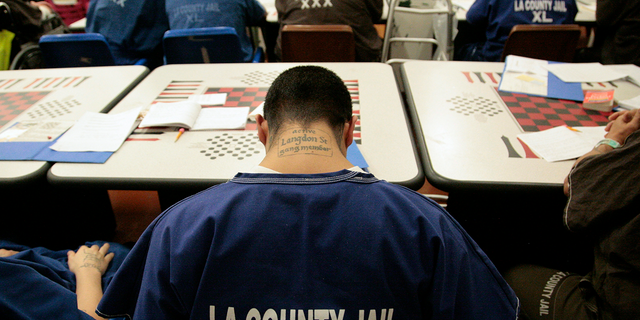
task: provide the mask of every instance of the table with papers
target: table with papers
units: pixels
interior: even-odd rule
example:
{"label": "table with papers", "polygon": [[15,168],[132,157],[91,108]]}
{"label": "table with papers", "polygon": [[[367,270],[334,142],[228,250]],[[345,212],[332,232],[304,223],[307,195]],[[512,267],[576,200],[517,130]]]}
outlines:
{"label": "table with papers", "polygon": [[[563,182],[575,160],[549,162],[541,158],[517,138],[520,134],[531,132],[539,132],[567,124],[575,128],[607,123],[606,117],[593,113],[584,113],[574,101],[553,99],[498,91],[505,63],[414,61],[402,64],[401,73],[407,96],[407,103],[426,177],[431,184],[449,193],[447,209],[487,254],[496,265],[503,270],[520,263],[532,263],[553,265],[561,269],[580,270],[588,265],[590,249],[565,230],[562,223],[563,210],[567,199],[562,190]],[[617,80],[610,83],[591,83],[592,86],[605,89],[614,88],[617,99],[640,93],[640,87],[625,80]]]}
{"label": "table with papers", "polygon": [[[486,188],[518,189],[560,188],[574,161],[549,162],[539,157],[518,140],[518,135],[526,132],[539,131],[560,125],[581,126],[580,122],[563,121],[568,118],[561,114],[545,116],[558,108],[554,105],[550,108],[538,109],[537,103],[546,103],[539,98],[520,97],[516,94],[498,92],[497,88],[503,76],[504,63],[414,61],[405,63],[401,69],[411,116],[415,126],[418,145],[422,158],[427,179],[437,187],[447,191],[458,190],[476,190]],[[610,82],[590,83],[592,87],[615,89],[615,99],[628,99],[640,94],[640,88],[625,79]],[[590,126],[606,124],[606,116],[599,119],[590,119],[582,125]],[[527,114],[517,112],[524,111],[528,106],[536,115]],[[529,126],[522,117],[531,117]],[[584,90],[590,88],[588,84],[582,84]],[[580,112],[579,108],[566,113]],[[510,107],[511,102],[521,104]]]}
{"label": "table with papers", "polygon": [[[2,204],[0,230],[0,238],[32,246],[45,246],[51,248],[69,248],[85,241],[110,238],[115,228],[109,197],[105,190],[91,190],[79,188],[53,187],[47,181],[46,176],[53,163],[44,161],[4,161],[0,162],[0,200]],[[147,75],[148,69],[142,66],[41,69],[6,71],[0,71],[0,95],[1,123],[0,135],[27,123],[44,123],[36,137],[54,123],[71,122],[71,125],[85,114],[93,112],[107,112],[141,80]],[[0,144],[23,144],[22,140],[5,142]],[[7,157],[6,146],[0,152],[0,156]],[[40,143],[30,137],[27,142]],[[16,147],[11,153],[24,151]]]}
{"label": "table with papers", "polygon": [[[62,185],[90,185],[113,189],[146,189],[155,190],[172,189],[193,190],[202,189],[228,180],[238,172],[249,170],[264,158],[264,148],[258,139],[255,121],[248,121],[244,130],[221,130],[185,131],[176,142],[178,127],[137,129],[121,147],[103,164],[56,163],[50,170],[49,177],[50,183]],[[322,65],[334,71],[342,78],[352,94],[354,113],[360,116],[360,124],[356,129],[355,138],[357,145],[368,165],[368,170],[380,178],[416,189],[423,185],[424,178],[408,125],[391,67],[385,64],[373,63],[327,63]],[[297,64],[234,64],[168,65],[157,68],[112,110],[111,114],[141,107],[147,108],[160,102],[169,103],[187,100],[189,96],[227,93],[225,107],[249,107],[251,113],[260,106],[272,81],[283,71]]]}
{"label": "table with papers", "polygon": [[[32,122],[72,122],[78,119],[86,112],[107,112],[142,79],[148,72],[148,68],[141,66],[119,66],[113,67],[70,68],[21,70],[1,71],[0,76],[0,107],[2,113],[0,121],[0,133],[21,123]],[[24,184],[44,176],[51,165],[44,161],[0,161],[0,186],[11,186],[15,184]],[[0,142],[0,144],[11,144],[15,142]]]}

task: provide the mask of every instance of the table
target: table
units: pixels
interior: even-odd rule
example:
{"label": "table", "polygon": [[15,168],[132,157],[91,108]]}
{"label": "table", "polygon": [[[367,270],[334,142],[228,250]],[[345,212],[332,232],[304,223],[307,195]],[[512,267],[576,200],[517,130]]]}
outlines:
{"label": "table", "polygon": [[[407,92],[410,113],[416,127],[418,147],[422,156],[426,177],[435,186],[448,191],[490,188],[522,188],[531,190],[537,187],[560,187],[574,161],[551,162],[529,155],[517,138],[523,130],[515,119],[516,115],[509,111],[496,89],[503,69],[504,63],[415,61],[405,63],[401,69]],[[628,99],[640,93],[640,88],[624,80],[615,81],[615,99]],[[607,82],[604,87],[613,87]]]}
{"label": "table", "polygon": [[70,31],[77,33],[80,33],[85,32],[86,26],[86,17],[83,18],[70,24],[69,27]]}
{"label": "table", "polygon": [[[54,164],[49,173],[49,182],[58,185],[86,185],[113,189],[184,190],[190,191],[199,190],[224,182],[233,177],[237,172],[250,169],[261,161],[264,155],[264,149],[258,139],[254,123],[248,123],[246,130],[226,131],[187,131],[175,142],[177,131],[166,131],[161,134],[134,134],[106,163],[97,165],[60,163]],[[322,65],[336,72],[345,82],[350,89],[354,102],[354,113],[360,116],[361,125],[356,129],[355,138],[371,172],[380,178],[418,190],[424,183],[424,177],[413,144],[400,96],[397,89],[391,67],[380,63],[327,63]],[[271,82],[283,71],[296,65],[288,63],[248,64],[167,65],[157,68],[114,108],[111,113],[121,112],[137,106],[148,106],[155,102],[162,102],[185,100],[189,95],[209,92],[230,91],[226,105],[247,105],[253,109],[261,103]],[[233,97],[240,102],[231,101]]]}
{"label": "table", "polygon": [[[17,122],[28,120],[78,120],[86,111],[107,112],[149,72],[145,66],[118,66],[112,67],[73,68],[20,70],[2,71],[0,77],[0,132]],[[27,183],[45,175],[50,165],[42,161],[0,161],[0,187]]]}
{"label": "table", "polygon": [[[46,181],[46,175],[52,164],[44,161],[0,161],[0,198],[1,208],[0,238],[32,246],[46,246],[50,248],[70,248],[90,239],[108,239],[115,229],[115,223],[107,192],[67,187],[53,187]],[[149,73],[145,66],[118,66],[111,67],[69,68],[4,71],[0,72],[0,125],[2,130],[20,121],[31,120],[78,120],[86,111],[107,112],[139,82]]]}
{"label": "table", "polygon": [[[527,151],[517,138],[518,134],[536,129],[521,125],[517,120],[528,116],[511,111],[503,100],[517,100],[507,94],[502,98],[497,90],[504,64],[489,62],[464,62],[414,61],[404,63],[400,69],[407,96],[408,111],[415,131],[417,145],[427,180],[436,187],[449,192],[448,210],[501,268],[517,262],[544,262],[568,268],[584,267],[585,246],[565,230],[561,218],[566,198],[562,191],[563,181],[575,161],[548,162]],[[627,99],[640,94],[640,88],[626,81],[614,81],[616,99]],[[513,102],[516,108],[527,100]],[[613,84],[605,83],[602,88],[611,88]]]}

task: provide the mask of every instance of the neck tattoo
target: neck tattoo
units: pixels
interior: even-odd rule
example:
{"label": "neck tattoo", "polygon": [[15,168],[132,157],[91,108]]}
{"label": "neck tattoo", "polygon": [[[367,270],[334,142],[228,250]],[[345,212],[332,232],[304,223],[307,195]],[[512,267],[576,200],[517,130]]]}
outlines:
{"label": "neck tattoo", "polygon": [[278,153],[278,157],[283,157],[302,154],[309,155],[316,155],[330,157],[333,155],[333,149],[330,144],[331,136],[327,133],[321,130],[315,129],[293,128],[294,129],[289,129],[279,135],[277,143]]}

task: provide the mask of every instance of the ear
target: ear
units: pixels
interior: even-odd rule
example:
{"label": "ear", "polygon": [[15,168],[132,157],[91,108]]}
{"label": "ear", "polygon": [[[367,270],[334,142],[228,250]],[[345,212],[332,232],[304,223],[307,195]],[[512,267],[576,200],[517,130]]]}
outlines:
{"label": "ear", "polygon": [[349,146],[352,144],[354,135],[354,131],[356,126],[357,120],[357,116],[352,116],[351,120],[349,122],[345,123],[343,133],[343,141],[345,144],[345,153]]}
{"label": "ear", "polygon": [[268,128],[268,124],[266,120],[264,119],[262,115],[258,114],[257,113],[256,118],[258,134],[259,139],[261,142],[265,147],[267,146],[269,129]]}

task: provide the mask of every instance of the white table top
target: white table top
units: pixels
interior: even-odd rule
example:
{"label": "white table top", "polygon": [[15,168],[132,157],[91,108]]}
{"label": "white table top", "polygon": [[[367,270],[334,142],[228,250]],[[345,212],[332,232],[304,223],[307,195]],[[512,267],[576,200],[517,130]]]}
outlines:
{"label": "white table top", "polygon": [[[0,95],[5,96],[10,94],[23,93],[37,94],[43,97],[38,100],[33,99],[27,103],[32,105],[10,121],[0,121],[0,132],[16,122],[30,120],[78,120],[86,111],[101,112],[107,112],[149,72],[145,66],[118,66],[110,67],[71,68],[19,70],[0,71]],[[0,185],[7,183],[14,183],[42,176],[50,166],[45,161],[0,161]],[[4,110],[13,109],[7,102],[0,101],[0,108]]]}
{"label": "white table top", "polygon": [[[561,186],[574,161],[564,161],[551,163],[539,158],[529,158],[517,137],[523,130],[498,94],[497,89],[504,63],[463,62],[411,61],[404,64],[401,68],[406,89],[411,117],[415,124],[418,148],[421,154],[427,180],[435,186],[447,191],[459,189],[503,186],[528,188]],[[640,88],[624,80],[614,81],[616,99],[627,99],[640,94]],[[605,87],[614,87],[606,82]],[[512,147],[511,153],[507,145]]]}
{"label": "white table top", "polygon": [[[54,183],[94,184],[110,188],[141,189],[160,189],[164,187],[205,187],[226,181],[240,171],[247,171],[260,162],[264,156],[264,149],[257,137],[257,131],[248,126],[248,130],[226,131],[187,131],[174,143],[177,132],[173,130],[160,134],[140,134],[131,136],[139,141],[128,141],[103,164],[82,164],[56,163],[49,172],[49,181]],[[327,63],[322,65],[334,71],[346,82],[357,80],[354,96],[359,103],[354,103],[354,113],[360,108],[361,128],[356,129],[361,135],[359,148],[369,165],[369,170],[379,178],[418,189],[424,184],[424,177],[412,141],[410,132],[391,67],[381,63]],[[114,108],[110,113],[116,113],[138,106],[148,106],[155,101],[174,101],[186,99],[185,95],[202,93],[210,88],[222,87],[231,88],[268,88],[277,75],[296,64],[265,63],[257,64],[242,64],[168,65],[156,69]],[[164,90],[182,88],[186,90]]]}

